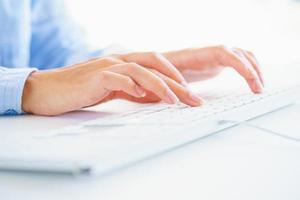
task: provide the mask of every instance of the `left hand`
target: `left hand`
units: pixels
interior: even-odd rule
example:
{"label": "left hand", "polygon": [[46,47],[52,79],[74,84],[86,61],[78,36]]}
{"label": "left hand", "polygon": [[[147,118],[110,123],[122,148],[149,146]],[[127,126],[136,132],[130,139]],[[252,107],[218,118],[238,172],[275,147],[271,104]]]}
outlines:
{"label": "left hand", "polygon": [[[229,48],[222,46],[213,46],[211,47],[186,49],[178,51],[173,51],[160,54],[151,52],[141,53],[132,53],[120,56],[120,58],[126,62],[135,62],[142,65],[154,68],[158,65],[164,65],[164,68],[173,72],[170,77],[178,82],[185,84],[185,79],[188,81],[197,81],[211,78],[216,76],[226,67],[231,67],[239,73],[244,78],[254,94],[262,92],[264,82],[259,63],[257,61],[255,57],[251,52],[237,48]],[[168,76],[168,71],[165,72]]]}

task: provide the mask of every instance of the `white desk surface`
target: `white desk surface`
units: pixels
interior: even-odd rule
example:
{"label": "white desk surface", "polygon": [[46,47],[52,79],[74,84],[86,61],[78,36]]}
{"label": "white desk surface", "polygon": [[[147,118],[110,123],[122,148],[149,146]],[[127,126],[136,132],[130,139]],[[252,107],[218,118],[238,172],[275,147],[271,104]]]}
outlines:
{"label": "white desk surface", "polygon": [[[182,148],[138,164],[105,177],[78,178],[63,176],[0,172],[0,200],[7,200],[30,199],[34,200],[61,199],[103,199],[107,200],[114,199],[146,200],[161,199],[245,199],[265,199],[280,200],[284,199],[295,200],[300,200],[300,143],[290,141],[250,128],[240,126],[225,131],[221,133],[193,143]],[[120,112],[128,108],[134,107],[137,105],[117,101],[94,108],[89,111],[80,111],[57,117],[48,118],[32,116],[0,117],[0,137],[5,138],[11,135],[19,135],[21,140],[23,134],[34,131],[38,132],[60,127],[101,116],[105,110]],[[252,122],[295,137],[300,137],[300,126],[299,122],[300,110],[300,104],[296,105],[255,120]]]}
{"label": "white desk surface", "polygon": [[[300,144],[282,139],[257,130],[240,126],[228,130],[216,135],[193,143],[182,148],[123,170],[107,177],[83,178],[75,178],[62,176],[9,173],[0,172],[0,200],[13,200],[26,199],[35,200],[60,199],[85,200],[102,199],[109,200],[114,199],[147,200],[161,199],[216,200],[228,199],[233,200],[264,199],[280,200],[284,199],[300,200]],[[278,60],[282,62],[299,57],[299,8],[291,0],[289,9],[280,5],[272,10],[270,6],[258,7],[256,3],[265,3],[270,1],[255,1],[252,7],[244,6],[250,13],[254,7],[259,9],[254,15],[250,14],[248,19],[264,17],[265,12],[272,11],[268,20],[259,20],[249,29],[233,29],[233,34],[228,27],[223,31],[221,43],[227,44],[237,44],[250,47],[263,58],[278,64]],[[0,117],[0,139],[17,135],[21,138],[28,132],[34,131],[38,132],[56,128],[97,117],[104,114],[98,110],[124,110],[124,103],[115,102],[102,107],[96,108],[94,112],[79,111],[58,117],[47,118],[30,116],[8,117]],[[299,137],[300,129],[299,117],[300,113],[300,104],[256,120],[254,122],[277,131]],[[170,36],[169,43],[172,44],[176,41],[182,46],[200,44],[204,41],[215,41],[219,42],[220,36],[217,29],[212,28],[208,22],[209,28],[203,28],[200,20],[199,32],[194,31],[196,27],[192,24],[192,31],[182,31],[187,34],[182,36],[182,41]],[[290,69],[280,67],[282,71],[277,78],[284,81],[291,78],[285,75]],[[145,46],[147,41],[140,42],[133,33],[132,39],[128,43],[137,42],[134,47]],[[169,31],[165,29],[167,38],[174,33],[171,27]],[[104,34],[101,28],[100,34],[94,30],[96,37],[92,39],[103,38],[98,36]],[[299,66],[297,73],[290,74],[299,80]],[[227,13],[232,12],[219,5],[220,9]],[[148,40],[148,47],[152,47],[152,40]],[[153,40],[158,41],[162,36],[158,33],[157,38]],[[233,20],[232,27],[236,26],[237,21]],[[206,17],[197,17],[199,20],[203,18],[206,22]],[[286,1],[275,1],[282,4]],[[213,9],[217,8],[212,1]],[[127,108],[134,105],[126,104]],[[245,22],[245,26],[252,25]],[[212,30],[206,34],[205,30]],[[79,7],[80,14],[83,8]],[[252,30],[253,35],[247,31]],[[183,15],[177,15],[181,19]],[[191,38],[191,32],[195,35]],[[169,44],[165,41],[164,46]],[[162,26],[165,27],[164,20]]]}

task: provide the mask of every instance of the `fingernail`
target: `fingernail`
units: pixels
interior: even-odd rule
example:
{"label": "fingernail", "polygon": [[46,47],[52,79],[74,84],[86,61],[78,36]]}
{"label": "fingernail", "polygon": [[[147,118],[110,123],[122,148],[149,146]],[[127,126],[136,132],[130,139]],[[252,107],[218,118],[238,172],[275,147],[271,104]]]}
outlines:
{"label": "fingernail", "polygon": [[200,105],[204,102],[203,101],[200,97],[195,94],[191,92],[189,94],[189,98],[192,102],[192,103],[196,105]]}
{"label": "fingernail", "polygon": [[164,101],[167,103],[171,104],[175,104],[175,103],[179,102],[179,100],[176,95],[172,92],[171,91],[167,91],[166,97],[165,97]]}
{"label": "fingernail", "polygon": [[260,81],[259,80],[255,80],[254,82],[255,86],[255,91],[259,93],[262,93],[263,91],[263,87]]}
{"label": "fingernail", "polygon": [[137,86],[136,85],[135,90],[138,95],[138,96],[143,97],[147,94],[145,92],[141,87]]}

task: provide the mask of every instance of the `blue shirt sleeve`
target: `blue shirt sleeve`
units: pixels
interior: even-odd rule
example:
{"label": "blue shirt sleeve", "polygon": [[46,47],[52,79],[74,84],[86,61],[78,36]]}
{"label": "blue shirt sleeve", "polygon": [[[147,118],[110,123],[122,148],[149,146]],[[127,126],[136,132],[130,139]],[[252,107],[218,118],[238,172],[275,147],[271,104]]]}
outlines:
{"label": "blue shirt sleeve", "polygon": [[[22,95],[25,82],[30,73],[36,70],[35,68],[30,68],[30,66],[36,66],[40,70],[56,68],[64,66],[80,60],[84,60],[95,55],[100,55],[102,51],[90,52],[86,44],[85,38],[78,27],[71,20],[66,14],[62,1],[58,0],[34,0],[28,1],[28,5],[24,2],[17,4],[7,3],[8,7],[2,11],[5,13],[11,11],[13,6],[17,6],[22,15],[14,14],[15,21],[10,22],[10,26],[21,27],[17,31],[14,29],[5,31],[12,34],[19,31],[22,36],[22,42],[26,38],[30,38],[27,43],[29,48],[25,45],[13,44],[13,49],[23,49],[22,56],[28,55],[28,59],[28,63],[22,62],[9,54],[0,55],[0,83],[0,115],[15,115],[24,113],[22,110]],[[9,35],[0,35],[0,39],[9,39]],[[14,40],[18,41],[18,35],[13,35]],[[2,45],[0,50],[5,49],[11,49]],[[16,62],[1,62],[4,61],[14,60]],[[9,14],[7,19],[12,19]],[[1,23],[4,19],[0,19]]]}
{"label": "blue shirt sleeve", "polygon": [[[0,0],[0,25],[1,29],[0,36],[0,115],[14,115],[23,113],[21,107],[22,95],[25,82],[30,73],[36,70],[46,70],[61,67],[83,61],[93,57],[97,57],[106,54],[122,52],[119,48],[112,47],[94,51],[90,51],[87,44],[83,33],[71,20],[66,14],[65,8],[61,0],[42,0],[20,1]],[[29,68],[34,65],[37,69]]]}
{"label": "blue shirt sleeve", "polygon": [[11,115],[22,114],[22,95],[25,82],[27,78],[30,74],[31,73],[37,69],[31,68],[16,68],[10,69],[2,67],[0,67],[0,115]]}
{"label": "blue shirt sleeve", "polygon": [[[82,30],[71,20],[66,11],[63,1],[59,0],[32,0],[31,11],[31,33],[29,66],[38,66],[39,69],[48,69],[60,67],[87,59],[92,55],[89,49]],[[101,54],[101,50],[98,53],[99,56]]]}

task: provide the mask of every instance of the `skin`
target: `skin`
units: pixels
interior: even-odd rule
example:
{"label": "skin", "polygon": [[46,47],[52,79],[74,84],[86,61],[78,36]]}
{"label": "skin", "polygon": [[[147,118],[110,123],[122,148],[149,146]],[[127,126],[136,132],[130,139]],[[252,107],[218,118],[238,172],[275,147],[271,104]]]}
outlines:
{"label": "skin", "polygon": [[23,91],[22,102],[22,108],[25,112],[40,115],[49,116],[58,115],[64,113],[99,104],[114,99],[125,99],[136,102],[145,103],[163,101],[170,104],[173,104],[179,101],[191,106],[200,106],[204,101],[198,96],[188,89],[188,82],[209,79],[218,75],[226,67],[230,67],[237,71],[245,80],[254,94],[262,92],[264,83],[260,67],[254,55],[250,52],[237,48],[229,48],[222,46],[213,46],[202,48],[194,48],[162,53],[150,52],[138,52],[120,55],[113,55],[106,57],[98,58],[74,65],[47,71],[38,71],[34,72],[28,77]]}

